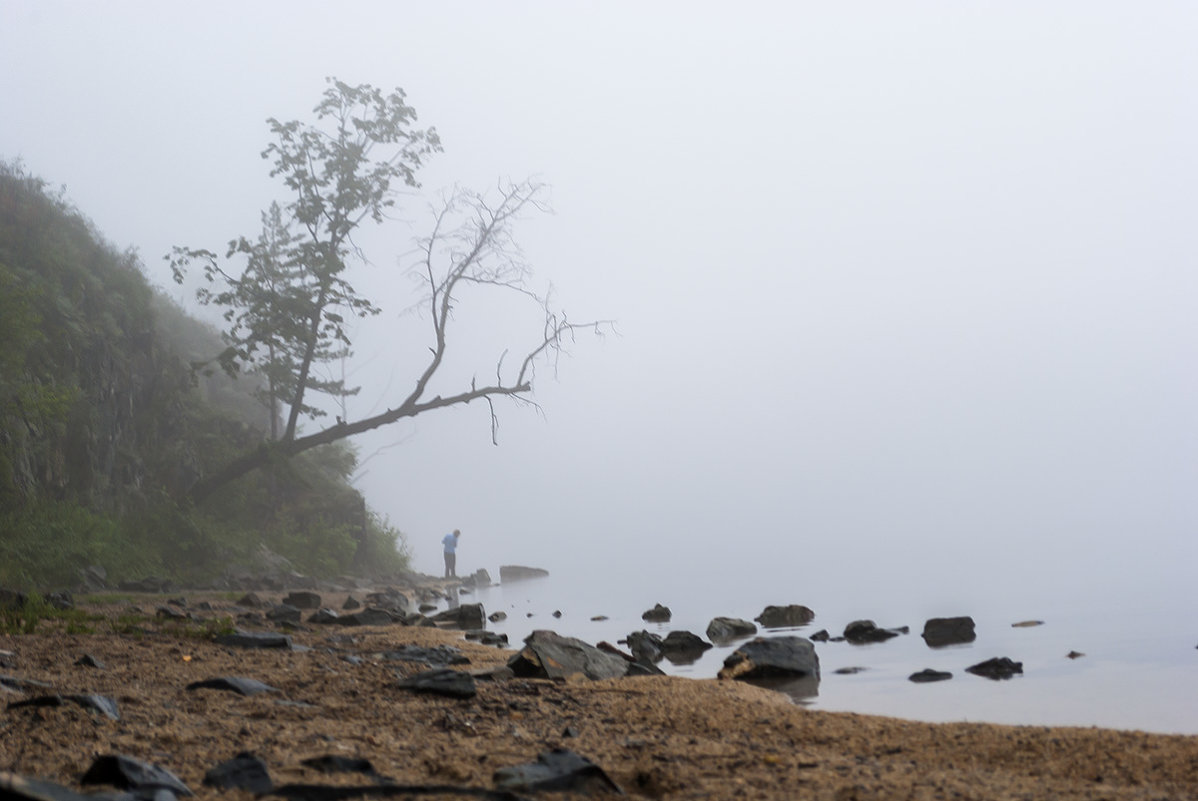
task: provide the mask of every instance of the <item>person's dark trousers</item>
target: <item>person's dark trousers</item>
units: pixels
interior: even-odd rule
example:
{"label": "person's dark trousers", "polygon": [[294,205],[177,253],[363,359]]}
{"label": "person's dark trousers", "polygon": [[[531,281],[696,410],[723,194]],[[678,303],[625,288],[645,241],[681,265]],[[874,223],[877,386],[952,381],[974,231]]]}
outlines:
{"label": "person's dark trousers", "polygon": [[454,553],[444,552],[445,568],[445,578],[456,577],[456,556]]}

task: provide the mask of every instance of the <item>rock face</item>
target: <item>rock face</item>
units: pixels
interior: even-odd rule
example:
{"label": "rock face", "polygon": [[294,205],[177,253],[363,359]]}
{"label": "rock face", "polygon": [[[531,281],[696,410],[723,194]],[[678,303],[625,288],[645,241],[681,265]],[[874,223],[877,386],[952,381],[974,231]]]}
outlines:
{"label": "rock face", "polygon": [[517,677],[528,678],[565,678],[572,675],[580,674],[591,680],[621,677],[628,672],[628,663],[619,657],[605,652],[578,639],[559,636],[554,631],[536,630],[526,638],[524,648],[508,661],[508,665]]}
{"label": "rock face", "polygon": [[813,643],[805,638],[794,636],[757,638],[741,646],[727,657],[718,675],[720,679],[751,679],[819,677],[819,661]]}
{"label": "rock face", "polygon": [[500,581],[504,584],[511,582],[531,579],[545,577],[549,575],[548,571],[543,569],[531,567],[514,565],[505,565],[500,567]]}
{"label": "rock face", "polygon": [[757,627],[751,622],[736,618],[726,617],[716,617],[710,621],[706,629],[706,633],[709,639],[716,643],[726,643],[738,639],[751,636],[757,633]]}
{"label": "rock face", "polygon": [[934,618],[926,620],[922,636],[929,647],[941,647],[949,645],[970,643],[976,639],[975,626],[974,620],[968,616],[960,616],[945,618]]}
{"label": "rock face", "polygon": [[763,628],[778,628],[803,626],[811,622],[815,616],[814,611],[805,606],[796,604],[784,606],[767,606],[755,619]]}
{"label": "rock face", "polygon": [[642,615],[642,619],[647,622],[669,622],[672,617],[672,613],[669,608],[657,602],[652,609],[645,611]]}

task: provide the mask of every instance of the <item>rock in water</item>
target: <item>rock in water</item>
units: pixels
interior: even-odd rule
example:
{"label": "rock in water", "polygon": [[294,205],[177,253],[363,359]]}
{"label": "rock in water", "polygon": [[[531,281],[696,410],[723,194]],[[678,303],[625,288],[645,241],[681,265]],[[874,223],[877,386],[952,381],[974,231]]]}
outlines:
{"label": "rock in water", "polygon": [[959,616],[946,618],[934,618],[926,620],[922,636],[929,647],[939,647],[956,644],[964,644],[972,642],[976,639],[975,626],[974,620],[969,616]]}
{"label": "rock in water", "polygon": [[716,643],[726,643],[736,639],[751,636],[757,633],[757,627],[751,622],[736,618],[726,617],[716,617],[710,621],[706,629],[706,633],[709,639]]}
{"label": "rock in water", "polygon": [[509,660],[508,665],[519,678],[564,678],[579,673],[589,679],[601,679],[621,677],[627,674],[628,663],[619,657],[604,652],[578,639],[558,636],[554,631],[536,630],[526,638],[524,648]]}
{"label": "rock in water", "polygon": [[819,661],[813,643],[805,638],[794,636],[758,638],[742,645],[725,659],[724,666],[718,673],[719,679],[742,679],[795,678],[809,676],[819,679]]}
{"label": "rock in water", "polygon": [[938,671],[929,668],[912,674],[908,677],[909,681],[917,683],[927,683],[948,680],[952,678],[952,672]]}
{"label": "rock in water", "polygon": [[785,606],[767,606],[755,620],[764,628],[800,627],[809,623],[814,619],[815,613],[809,608],[802,605],[793,604]]}
{"label": "rock in water", "polygon": [[532,579],[543,577],[547,577],[550,573],[546,570],[538,568],[514,565],[505,565],[500,567],[500,580],[503,585],[510,582]]}
{"label": "rock in water", "polygon": [[1005,656],[991,659],[966,668],[967,672],[995,680],[1008,679],[1015,675],[1023,673],[1021,662],[1015,662]]}
{"label": "rock in water", "polygon": [[233,758],[217,765],[206,772],[202,782],[204,786],[213,787],[223,790],[232,789],[241,789],[257,794],[269,793],[274,786],[265,763],[250,752],[241,752]]}
{"label": "rock in water", "polygon": [[713,646],[704,641],[696,635],[688,631],[679,630],[670,632],[661,643],[662,653],[668,656],[689,656],[696,657]]}
{"label": "rock in water", "polygon": [[860,620],[852,622],[846,626],[843,637],[851,644],[861,644],[881,642],[899,635],[894,631],[880,628],[871,620]]}
{"label": "rock in water", "polygon": [[105,755],[96,758],[80,780],[80,784],[108,784],[124,790],[155,789],[165,789],[177,795],[188,796],[194,795],[189,788],[171,772],[156,765],[140,761],[124,755]]}
{"label": "rock in water", "polygon": [[446,668],[439,668],[417,674],[400,681],[398,686],[420,693],[425,693],[463,699],[473,698],[477,692],[474,678],[470,674]]}
{"label": "rock in water", "polygon": [[672,617],[672,613],[669,608],[657,602],[652,609],[645,611],[642,615],[642,619],[647,622],[669,622]]}
{"label": "rock in water", "polygon": [[493,777],[496,787],[503,790],[538,792],[566,792],[587,795],[599,792],[623,795],[623,790],[598,766],[584,757],[565,749],[556,748],[550,751],[539,754],[536,762],[522,764],[497,770]]}

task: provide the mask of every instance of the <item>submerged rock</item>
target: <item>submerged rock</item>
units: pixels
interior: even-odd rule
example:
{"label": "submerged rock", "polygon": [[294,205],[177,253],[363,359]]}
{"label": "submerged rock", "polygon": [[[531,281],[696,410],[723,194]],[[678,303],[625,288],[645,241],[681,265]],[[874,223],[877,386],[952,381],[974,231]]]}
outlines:
{"label": "submerged rock", "polygon": [[588,795],[595,793],[612,793],[623,795],[623,790],[597,765],[584,757],[565,749],[557,748],[539,754],[536,761],[497,770],[492,777],[497,789],[533,792],[564,792]]}
{"label": "submerged rock", "polygon": [[751,622],[736,618],[726,617],[716,617],[710,621],[706,629],[706,633],[709,639],[716,643],[726,643],[738,639],[751,636],[757,633],[757,626]]}
{"label": "submerged rock", "polygon": [[1015,675],[1023,673],[1021,662],[1015,662],[1006,657],[997,657],[966,668],[967,672],[995,680],[1008,679]]}
{"label": "submerged rock", "polygon": [[880,628],[871,620],[856,620],[846,626],[843,636],[850,644],[863,644],[881,642],[898,636],[898,631]]}
{"label": "submerged rock", "polygon": [[668,658],[680,656],[684,657],[696,657],[713,646],[696,635],[688,631],[679,630],[669,632],[661,642],[661,652]]}
{"label": "submerged rock", "polygon": [[742,645],[725,659],[724,666],[717,675],[721,679],[796,678],[806,676],[819,677],[819,661],[813,643],[808,639],[796,636],[758,638]]}
{"label": "submerged rock", "polygon": [[767,606],[755,619],[762,627],[767,628],[801,627],[811,622],[815,616],[814,610],[802,605],[793,604],[784,606]]}
{"label": "submerged rock", "polygon": [[941,647],[949,645],[970,643],[976,639],[975,626],[974,620],[969,616],[947,617],[926,620],[922,636],[929,647]]}
{"label": "submerged rock", "polygon": [[604,652],[580,640],[561,636],[552,631],[536,630],[526,638],[524,648],[511,658],[507,663],[517,677],[530,678],[563,678],[580,674],[592,680],[621,677],[628,672],[628,663],[619,657]]}
{"label": "submerged rock", "polygon": [[543,569],[531,567],[515,565],[504,565],[499,568],[500,574],[500,581],[505,584],[511,582],[531,579],[545,577],[549,575],[548,571]]}
{"label": "submerged rock", "polygon": [[908,678],[909,681],[917,683],[928,683],[948,680],[952,678],[952,672],[938,671],[929,668],[912,674]]}
{"label": "submerged rock", "polygon": [[669,608],[657,602],[652,609],[645,611],[642,615],[642,619],[647,622],[669,622],[672,617],[672,613]]}

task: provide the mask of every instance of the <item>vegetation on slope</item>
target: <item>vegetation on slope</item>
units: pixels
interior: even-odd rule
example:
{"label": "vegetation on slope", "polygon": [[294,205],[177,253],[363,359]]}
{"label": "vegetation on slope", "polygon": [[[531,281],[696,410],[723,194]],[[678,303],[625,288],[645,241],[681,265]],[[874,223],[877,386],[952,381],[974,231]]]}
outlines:
{"label": "vegetation on slope", "polygon": [[271,419],[255,395],[255,377],[197,373],[190,365],[224,349],[219,333],[191,318],[147,283],[135,253],[115,250],[64,198],[14,164],[0,166],[0,586],[72,586],[82,567],[100,564],[114,581],[154,574],[191,582],[212,580],[232,565],[247,564],[261,544],[290,560],[299,571],[316,575],[401,569],[406,563],[400,534],[368,511],[361,496],[347,482],[355,466],[355,453],[342,442],[268,468],[224,491],[218,501],[199,510],[180,500],[198,476],[260,440]]}

